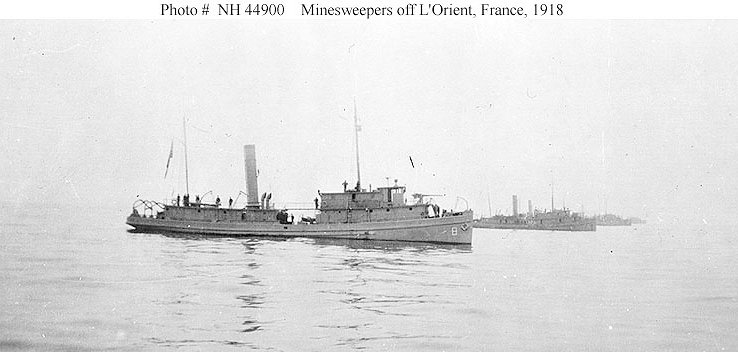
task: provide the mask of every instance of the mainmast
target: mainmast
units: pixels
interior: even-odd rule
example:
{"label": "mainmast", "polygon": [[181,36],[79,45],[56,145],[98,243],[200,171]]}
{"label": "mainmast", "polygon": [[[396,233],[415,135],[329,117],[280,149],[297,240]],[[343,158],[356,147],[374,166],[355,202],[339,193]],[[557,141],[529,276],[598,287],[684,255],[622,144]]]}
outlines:
{"label": "mainmast", "polygon": [[186,186],[186,194],[189,194],[189,188],[188,171],[188,167],[187,148],[186,127],[186,123],[184,115],[183,117],[183,125],[184,145],[185,166]]}
{"label": "mainmast", "polygon": [[359,150],[358,133],[361,127],[358,125],[357,112],[356,102],[356,98],[354,96],[354,107],[355,139],[356,161],[357,180],[357,184],[356,191],[359,192],[361,191],[360,171],[359,154]]}
{"label": "mainmast", "polygon": [[552,179],[551,188],[551,211],[554,211],[554,186],[553,181]]}
{"label": "mainmast", "polygon": [[491,202],[489,190],[488,188],[488,202],[489,212],[489,216],[492,217],[493,215],[492,213]]}

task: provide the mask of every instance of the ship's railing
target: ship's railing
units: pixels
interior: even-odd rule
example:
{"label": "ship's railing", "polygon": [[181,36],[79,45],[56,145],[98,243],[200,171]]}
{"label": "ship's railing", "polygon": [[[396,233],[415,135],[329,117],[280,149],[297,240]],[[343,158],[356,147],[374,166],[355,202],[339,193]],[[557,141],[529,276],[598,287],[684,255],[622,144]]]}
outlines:
{"label": "ship's railing", "polygon": [[148,216],[153,216],[160,211],[163,211],[165,208],[165,204],[156,201],[137,199],[133,204],[132,209],[133,207],[133,214],[141,216],[146,217],[148,212]]}

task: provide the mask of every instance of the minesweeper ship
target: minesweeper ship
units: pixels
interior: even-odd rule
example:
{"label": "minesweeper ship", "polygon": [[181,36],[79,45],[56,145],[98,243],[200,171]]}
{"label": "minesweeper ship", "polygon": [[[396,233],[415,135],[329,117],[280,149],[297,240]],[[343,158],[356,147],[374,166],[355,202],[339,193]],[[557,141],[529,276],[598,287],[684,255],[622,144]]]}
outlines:
{"label": "minesweeper ship", "polygon": [[289,214],[290,209],[276,209],[269,203],[271,195],[258,198],[257,170],[254,144],[244,146],[244,153],[247,189],[247,205],[241,209],[221,207],[218,202],[214,204],[205,204],[200,201],[190,202],[188,194],[184,203],[180,204],[179,199],[171,204],[140,200],[135,201],[133,211],[125,222],[139,232],[170,232],[192,234],[231,236],[303,237],[312,238],[399,241],[453,244],[472,244],[473,211],[469,210],[459,212],[440,210],[440,206],[424,201],[423,195],[414,195],[416,201],[412,204],[407,203],[405,196],[406,187],[397,185],[366,190],[361,188],[358,154],[358,126],[354,115],[356,132],[357,182],[355,189],[347,189],[344,181],[342,192],[328,193],[318,193],[320,199],[314,199],[316,217],[302,217],[297,221],[293,220],[294,214]]}
{"label": "minesweeper ship", "polygon": [[569,209],[554,209],[552,200],[552,211],[545,211],[533,210],[531,200],[528,201],[528,214],[519,214],[517,196],[513,195],[513,216],[496,215],[488,218],[481,218],[474,221],[474,227],[482,228],[505,229],[543,230],[554,231],[596,231],[597,224],[594,218],[589,218],[582,216],[578,213],[571,212]]}
{"label": "minesweeper ship", "polygon": [[598,226],[632,226],[632,221],[630,218],[626,219],[614,214],[610,214],[606,213],[606,214],[599,215],[595,218]]}

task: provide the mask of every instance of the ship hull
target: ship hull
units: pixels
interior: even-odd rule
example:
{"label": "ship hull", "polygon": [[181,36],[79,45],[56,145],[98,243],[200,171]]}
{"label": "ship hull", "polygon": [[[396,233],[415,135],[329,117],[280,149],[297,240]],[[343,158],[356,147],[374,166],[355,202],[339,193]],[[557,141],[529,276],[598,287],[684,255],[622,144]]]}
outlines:
{"label": "ship hull", "polygon": [[295,237],[335,239],[348,239],[415,242],[461,244],[471,244],[472,238],[472,212],[468,211],[455,216],[379,222],[312,224],[303,223],[291,224],[283,224],[271,222],[213,221],[195,221],[164,219],[134,215],[128,217],[126,223],[134,228],[136,232],[158,233],[166,232],[237,237],[276,237],[291,238]]}
{"label": "ship hull", "polygon": [[620,222],[599,222],[598,221],[597,226],[631,226],[632,224],[631,222],[627,221],[624,221]]}
{"label": "ship hull", "polygon": [[553,224],[549,225],[541,224],[512,224],[485,222],[475,222],[473,227],[479,228],[502,229],[538,230],[545,231],[596,231],[596,224],[592,222],[565,224]]}

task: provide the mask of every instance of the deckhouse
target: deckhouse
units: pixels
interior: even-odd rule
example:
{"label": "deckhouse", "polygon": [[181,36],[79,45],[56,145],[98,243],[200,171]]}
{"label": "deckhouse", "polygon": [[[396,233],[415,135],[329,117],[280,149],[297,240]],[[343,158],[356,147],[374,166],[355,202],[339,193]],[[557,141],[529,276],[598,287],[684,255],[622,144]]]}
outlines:
{"label": "deckhouse", "polygon": [[320,193],[321,200],[319,212],[316,219],[318,223],[350,223],[395,220],[420,219],[428,217],[428,205],[423,203],[408,205],[405,198],[405,186],[397,186],[380,187],[372,191],[363,191],[350,190],[338,193]]}

